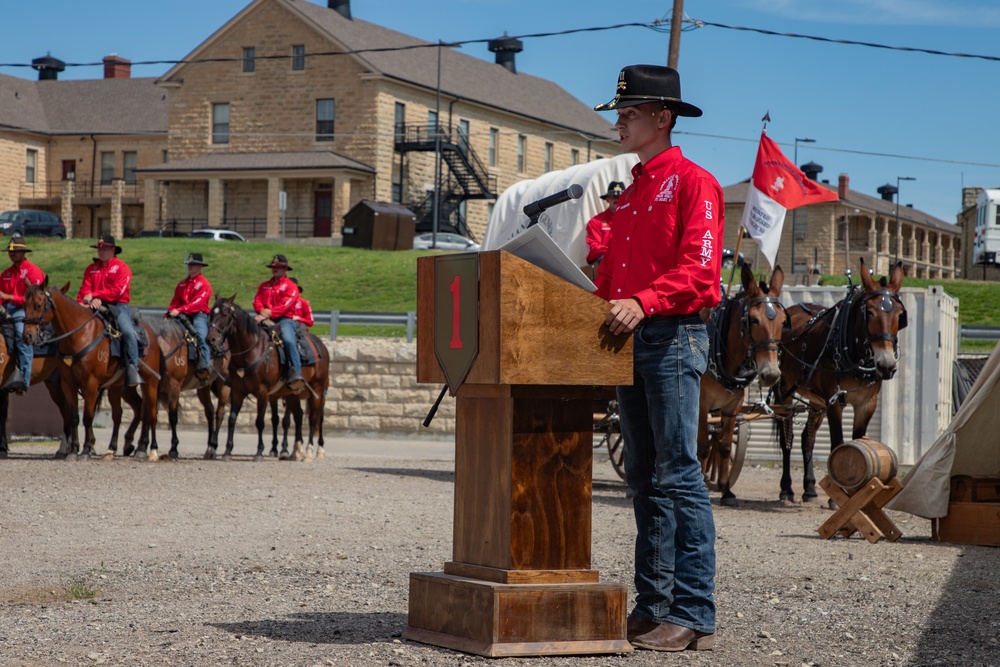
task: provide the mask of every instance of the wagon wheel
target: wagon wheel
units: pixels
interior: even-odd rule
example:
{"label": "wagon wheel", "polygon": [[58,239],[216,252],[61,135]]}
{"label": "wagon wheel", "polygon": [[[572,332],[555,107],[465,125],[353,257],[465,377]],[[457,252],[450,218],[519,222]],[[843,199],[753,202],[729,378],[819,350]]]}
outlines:
{"label": "wagon wheel", "polygon": [[[750,426],[748,421],[742,420],[738,422],[734,435],[734,441],[730,452],[729,463],[730,470],[729,479],[730,490],[734,486],[742,470],[750,435]],[[712,491],[722,491],[718,479],[720,464],[718,446],[718,429],[714,428],[710,434],[709,453],[702,465],[706,486]]]}
{"label": "wagon wheel", "polygon": [[626,479],[624,465],[624,446],[623,437],[620,431],[614,431],[610,429],[605,433],[603,440],[606,444],[610,461],[615,471],[624,482]]}

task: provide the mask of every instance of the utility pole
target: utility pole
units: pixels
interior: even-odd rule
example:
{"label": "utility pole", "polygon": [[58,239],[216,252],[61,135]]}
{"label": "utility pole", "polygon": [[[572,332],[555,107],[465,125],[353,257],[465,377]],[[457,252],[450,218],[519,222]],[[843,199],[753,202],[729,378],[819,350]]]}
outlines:
{"label": "utility pole", "polygon": [[681,32],[683,16],[683,0],[673,0],[673,9],[670,30],[670,34],[669,49],[667,65],[676,70],[678,65]]}

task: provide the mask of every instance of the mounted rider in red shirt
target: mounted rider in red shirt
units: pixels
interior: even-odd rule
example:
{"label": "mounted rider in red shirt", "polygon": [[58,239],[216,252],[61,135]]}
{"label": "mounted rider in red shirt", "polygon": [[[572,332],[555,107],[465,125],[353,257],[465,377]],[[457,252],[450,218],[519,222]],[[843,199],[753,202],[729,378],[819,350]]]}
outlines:
{"label": "mounted rider in red shirt", "polygon": [[287,272],[291,270],[286,257],[278,253],[267,266],[272,272],[272,278],[260,284],[253,302],[254,309],[257,314],[255,319],[259,323],[269,318],[278,324],[285,349],[289,368],[284,382],[294,391],[301,387],[303,380],[301,369],[301,361],[296,341],[295,322],[293,318],[295,305],[299,297],[299,289],[287,276]]}
{"label": "mounted rider in red shirt", "polygon": [[25,294],[29,285],[41,284],[44,280],[45,276],[41,269],[26,259],[26,253],[31,252],[22,236],[16,235],[10,238],[7,248],[12,265],[0,273],[0,299],[14,327],[14,345],[16,350],[17,364],[4,385],[1,391],[23,393],[31,383],[31,370],[34,350],[32,346],[23,342]]}
{"label": "mounted rider in red shirt", "polygon": [[206,340],[208,332],[208,317],[212,288],[207,278],[201,274],[202,268],[208,266],[200,253],[191,253],[184,263],[189,274],[177,284],[165,317],[180,319],[183,325],[185,320],[191,325],[186,328],[194,332],[199,352],[196,364],[196,376],[203,384],[208,379],[211,356]]}

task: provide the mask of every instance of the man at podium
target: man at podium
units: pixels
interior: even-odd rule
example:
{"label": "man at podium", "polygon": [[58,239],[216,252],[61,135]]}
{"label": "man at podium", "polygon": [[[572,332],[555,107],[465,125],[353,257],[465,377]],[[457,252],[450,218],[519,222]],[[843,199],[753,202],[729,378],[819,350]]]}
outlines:
{"label": "man at podium", "polygon": [[636,647],[664,651],[712,649],[716,624],[714,593],[715,559],[715,529],[711,504],[697,456],[697,424],[700,377],[707,367],[708,338],[698,311],[718,304],[723,226],[723,194],[714,176],[685,158],[670,138],[677,116],[701,117],[702,110],[681,100],[679,73],[670,67],[634,64],[621,70],[614,99],[594,110],[615,110],[622,151],[636,153],[641,161],[632,169],[633,183],[621,196],[612,222],[614,233],[595,281],[600,295],[612,303],[606,321],[613,334],[634,331],[634,385],[617,387],[625,452],[625,466],[636,518],[635,572],[636,602],[628,617],[627,637]]}

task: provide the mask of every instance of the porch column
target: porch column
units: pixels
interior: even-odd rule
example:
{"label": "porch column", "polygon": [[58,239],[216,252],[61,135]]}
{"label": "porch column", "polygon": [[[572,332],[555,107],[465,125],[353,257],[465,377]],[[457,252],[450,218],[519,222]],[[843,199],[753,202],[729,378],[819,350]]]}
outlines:
{"label": "porch column", "polygon": [[[868,243],[871,261],[876,272],[881,273],[880,266],[880,255],[878,251],[878,239],[877,222],[874,213],[869,221],[868,239]],[[850,265],[848,268],[854,269]]]}
{"label": "porch column", "polygon": [[892,265],[894,257],[891,251],[891,237],[889,229],[889,222],[887,219],[883,219],[882,224],[882,246],[883,252],[886,258],[886,263],[888,266],[877,267],[876,272],[884,274],[888,273],[888,269]]}
{"label": "porch column", "polygon": [[124,190],[124,178],[112,178],[111,209],[110,233],[117,239],[121,239],[124,235],[123,222],[122,202]]}
{"label": "porch column", "polygon": [[146,178],[144,181],[144,205],[143,230],[156,230],[160,216],[160,203],[159,190],[160,181],[152,178]]}
{"label": "porch column", "polygon": [[942,268],[944,263],[942,239],[942,235],[938,232],[936,239],[934,258],[935,273],[934,277],[939,279],[943,278],[943,272]]}
{"label": "porch column", "polygon": [[208,181],[209,188],[208,195],[207,226],[211,228],[223,227],[224,203],[224,183],[221,179],[215,178]]}
{"label": "porch column", "polygon": [[945,253],[945,265],[948,271],[945,275],[945,277],[953,279],[957,277],[955,269],[955,238],[949,236],[947,239],[947,247]]}
{"label": "porch column", "polygon": [[267,223],[266,238],[271,239],[281,239],[282,234],[281,223],[280,196],[283,186],[283,179],[279,177],[268,177],[267,186]]}
{"label": "porch column", "polygon": [[74,223],[73,216],[73,201],[75,193],[75,180],[66,179],[61,183],[61,202],[60,215],[65,224],[67,239],[72,239]]}
{"label": "porch column", "polygon": [[918,274],[916,270],[917,250],[917,246],[916,231],[915,227],[911,225],[909,235],[906,242],[906,253],[911,262],[913,270],[906,275],[917,276]]}
{"label": "porch column", "polygon": [[343,218],[350,208],[351,188],[351,181],[349,177],[345,176],[334,177],[331,229],[331,235],[340,235],[342,232],[343,222]]}

